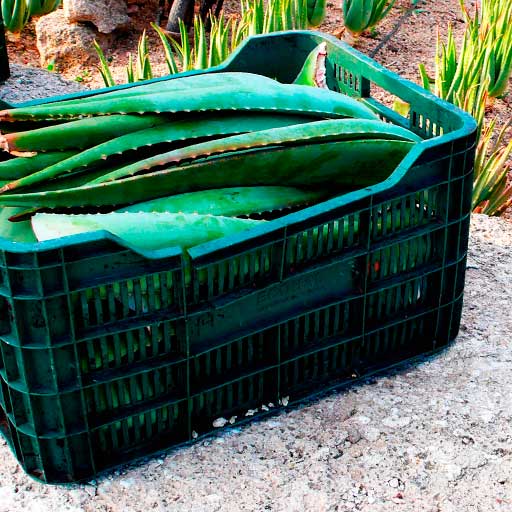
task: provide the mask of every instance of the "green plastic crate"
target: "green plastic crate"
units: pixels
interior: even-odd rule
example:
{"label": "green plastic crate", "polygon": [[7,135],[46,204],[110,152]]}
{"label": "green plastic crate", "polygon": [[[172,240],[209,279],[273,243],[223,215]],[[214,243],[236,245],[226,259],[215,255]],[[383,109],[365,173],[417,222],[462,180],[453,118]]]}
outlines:
{"label": "green plastic crate", "polygon": [[[285,81],[293,80],[306,56],[321,40],[328,43],[328,83],[331,89],[362,98],[385,119],[408,127],[424,137],[385,182],[301,210],[239,235],[216,240],[191,249],[190,273],[185,273],[179,249],[141,254],[104,231],[36,244],[15,244],[0,239],[0,427],[26,472],[47,483],[86,479],[109,467],[195,438],[213,430],[212,422],[218,417],[245,419],[246,412],[264,405],[289,395],[291,403],[327,388],[343,385],[380,368],[445,347],[457,335],[461,313],[469,227],[476,125],[471,117],[389,71],[336,39],[312,32],[288,32],[249,38],[225,64],[209,71],[252,71]],[[410,104],[410,118],[401,117],[371,96],[378,87]]]}

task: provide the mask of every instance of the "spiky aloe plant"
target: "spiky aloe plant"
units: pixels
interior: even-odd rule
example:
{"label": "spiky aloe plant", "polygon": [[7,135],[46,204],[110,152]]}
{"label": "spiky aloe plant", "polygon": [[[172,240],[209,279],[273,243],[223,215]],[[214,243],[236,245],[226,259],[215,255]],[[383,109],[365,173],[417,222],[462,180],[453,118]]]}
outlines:
{"label": "spiky aloe plant", "polygon": [[[226,19],[222,13],[218,17],[210,12],[206,25],[198,16],[194,16],[192,43],[189,39],[187,27],[183,21],[179,19],[180,41],[178,41],[164,31],[156,24],[150,24],[158,34],[162,44],[169,73],[174,74],[180,71],[205,69],[219,64],[225,60],[247,36],[281,30],[304,29],[308,28],[308,0],[270,0],[266,3],[262,0],[241,0],[241,19]],[[127,81],[132,82],[152,77],[147,39],[143,33],[138,45],[138,53],[136,66],[130,53],[127,69]],[[95,43],[95,47],[100,63],[99,70],[107,87],[115,85],[108,63],[100,47]],[[319,5],[313,8],[311,16],[318,16]],[[210,24],[210,33],[208,38],[206,28]]]}
{"label": "spiky aloe plant", "polygon": [[482,0],[480,10],[476,4],[475,14],[472,18],[463,0],[459,0],[467,25],[467,30],[471,35],[477,48],[486,54],[483,65],[484,72],[489,78],[488,92],[490,97],[500,97],[505,93],[512,70],[512,3],[508,0]]}
{"label": "spiky aloe plant", "polygon": [[495,141],[493,139],[496,126],[496,118],[488,124],[483,127],[477,150],[475,161],[475,174],[472,206],[475,212],[490,215],[499,215],[512,205],[512,186],[507,179],[511,166],[508,161],[512,154],[512,139],[506,145],[503,140],[512,121],[510,121],[501,129]]}
{"label": "spiky aloe plant", "polygon": [[21,32],[27,23],[30,17],[30,9],[27,0],[1,0],[1,4],[3,23],[7,30],[13,33]]}
{"label": "spiky aloe plant", "polygon": [[50,13],[59,7],[61,0],[1,0],[1,6],[3,21],[4,25],[8,31],[15,33],[21,32],[29,20],[31,16],[38,16]]}
{"label": "spiky aloe plant", "polygon": [[60,6],[62,0],[28,0],[30,11],[30,15],[36,15],[38,16],[47,14],[52,12]]}
{"label": "spiky aloe plant", "polygon": [[[486,52],[476,43],[477,35],[468,30],[464,33],[461,46],[458,51],[451,25],[449,25],[446,43],[443,42],[438,31],[436,47],[435,76],[433,80],[428,76],[425,66],[420,63],[420,72],[425,89],[432,90],[431,83],[433,82],[434,87],[432,92],[441,98],[463,108],[470,91],[477,91],[476,95],[480,98],[487,89],[489,83],[485,81],[485,73],[484,69]],[[472,113],[472,110],[467,110]]]}
{"label": "spiky aloe plant", "polygon": [[392,8],[396,0],[343,0],[342,6],[343,10],[344,22],[345,26],[355,37],[367,30],[369,30],[382,21]]}
{"label": "spiky aloe plant", "polygon": [[[502,128],[499,134],[495,135],[496,120],[485,125],[485,108],[491,94],[503,89],[503,77],[509,78],[505,63],[507,59],[501,61],[496,57],[501,44],[497,44],[496,37],[497,32],[489,27],[488,23],[482,24],[482,20],[491,20],[496,7],[501,3],[502,8],[499,18],[511,11],[502,0],[495,0],[494,4],[488,0],[482,0],[482,18],[477,14],[474,19],[470,17],[462,0],[460,1],[466,20],[466,26],[460,49],[457,48],[451,27],[449,27],[446,43],[443,43],[438,34],[434,79],[429,77],[424,66],[420,64],[420,73],[425,87],[444,99],[451,102],[473,115],[478,123],[479,142],[476,150],[473,204],[475,211],[492,215],[498,215],[512,204],[512,189],[507,183],[510,168],[507,161],[512,151],[511,143],[505,145],[506,127]],[[506,34],[501,36],[506,40]]]}
{"label": "spiky aloe plant", "polygon": [[308,4],[307,0],[268,0],[265,4],[264,0],[241,0],[241,12],[242,18],[247,26],[246,33],[246,37],[252,35],[261,34],[283,30],[298,30],[307,29],[309,25],[308,20]]}
{"label": "spiky aloe plant", "polygon": [[148,43],[148,38],[145,29],[139,39],[136,59],[134,64],[132,54],[129,53],[128,59],[128,64],[126,69],[127,73],[127,79],[129,83],[146,80],[153,78],[152,67],[150,61],[150,55]]}
{"label": "spiky aloe plant", "polygon": [[107,60],[100,46],[96,40],[93,41],[93,46],[98,56],[100,63],[98,69],[106,86],[111,87],[116,85]]}

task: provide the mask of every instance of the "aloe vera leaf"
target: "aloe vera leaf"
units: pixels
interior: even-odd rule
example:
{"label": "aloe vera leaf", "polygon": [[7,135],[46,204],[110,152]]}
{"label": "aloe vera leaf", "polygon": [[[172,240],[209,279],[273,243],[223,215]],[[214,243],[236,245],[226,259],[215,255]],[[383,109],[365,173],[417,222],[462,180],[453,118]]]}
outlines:
{"label": "aloe vera leaf", "polygon": [[179,193],[216,188],[265,185],[270,186],[281,186],[284,182],[288,186],[312,189],[329,189],[335,191],[352,190],[372,185],[386,179],[413,146],[413,142],[372,139],[335,142],[287,147],[257,149],[209,158],[199,162],[152,173],[119,180],[55,191],[0,195],[0,206],[59,207],[114,205],[124,205]]}
{"label": "aloe vera leaf", "polygon": [[22,208],[15,208],[8,207],[4,208],[0,208],[0,239],[4,238],[12,242],[19,242],[32,243],[37,241],[31,225],[30,220],[19,222],[10,222],[8,219],[12,216],[16,215],[22,211]]}
{"label": "aloe vera leaf", "polygon": [[127,87],[121,87],[115,90],[103,89],[98,93],[83,97],[66,100],[51,101],[40,106],[63,106],[82,105],[96,102],[100,100],[105,101],[117,101],[122,98],[132,98],[136,96],[150,95],[158,93],[175,93],[187,91],[195,91],[199,89],[207,89],[211,87],[220,87],[230,83],[235,84],[243,85],[249,82],[253,84],[258,84],[262,87],[271,86],[277,83],[275,80],[258,74],[241,72],[225,72],[221,73],[202,73],[194,74],[184,77],[178,77],[165,80],[158,80],[148,83],[143,83],[137,84]]}
{"label": "aloe vera leaf", "polygon": [[198,17],[194,19],[195,44],[194,51],[195,51],[194,66],[195,69],[206,69],[208,66],[208,53],[207,48],[206,33],[204,25],[202,19]]}
{"label": "aloe vera leaf", "polygon": [[371,17],[374,0],[344,0],[343,5],[344,23],[347,29],[356,34],[360,33],[367,29]]}
{"label": "aloe vera leaf", "polygon": [[3,24],[9,31],[14,33],[19,32],[24,28],[30,16],[30,11],[26,0],[2,0],[1,5]]}
{"label": "aloe vera leaf", "polygon": [[40,16],[47,14],[55,10],[60,4],[62,0],[30,0],[30,14]]}
{"label": "aloe vera leaf", "polygon": [[0,121],[6,121],[30,119],[36,120],[45,119],[72,119],[84,116],[135,113],[180,113],[236,110],[245,112],[250,111],[293,113],[308,115],[320,115],[331,118],[352,117],[367,119],[377,119],[377,115],[360,102],[347,96],[328,90],[297,85],[286,85],[273,82],[263,89],[260,83],[232,84],[204,89],[196,89],[192,95],[174,91],[129,97],[119,97],[115,101],[100,99],[94,102],[85,102],[66,106],[58,103],[19,108],[0,111]]}
{"label": "aloe vera leaf", "polygon": [[99,70],[104,82],[107,87],[111,87],[115,86],[115,82],[107,60],[104,54],[102,49],[96,39],[93,42],[93,46],[100,62]]}
{"label": "aloe vera leaf", "polygon": [[186,119],[128,134],[95,146],[39,171],[8,184],[0,190],[12,190],[19,187],[32,185],[72,171],[77,168],[90,165],[111,155],[121,154],[129,150],[160,143],[167,143],[199,138],[218,136],[243,132],[264,130],[268,128],[286,126],[307,122],[309,118],[301,116],[269,114],[257,114],[220,116],[205,116],[198,118]]}
{"label": "aloe vera leaf", "polygon": [[308,24],[313,27],[317,27],[322,23],[325,18],[326,12],[326,0],[308,0],[307,5],[307,10]]}
{"label": "aloe vera leaf", "polygon": [[172,48],[171,44],[167,35],[156,23],[151,23],[151,25],[158,35],[162,44],[165,56],[165,61],[170,74],[173,75],[178,72],[178,66],[174,57],[174,52]]}
{"label": "aloe vera leaf", "polygon": [[73,215],[37,213],[32,219],[32,225],[36,236],[39,241],[49,240],[75,234],[105,230],[117,236],[140,250],[153,250],[177,246],[188,248],[218,238],[243,231],[259,224],[263,221],[208,215],[174,213],[121,213],[116,212],[107,214]]}
{"label": "aloe vera leaf", "polygon": [[306,191],[291,187],[266,187],[242,187],[215,189],[180,194],[137,204],[117,210],[121,212],[173,212],[207,214],[226,216],[236,216],[267,212],[284,209],[317,201],[326,196],[326,192],[318,191]]}
{"label": "aloe vera leaf", "polygon": [[0,162],[0,180],[6,180],[10,181],[18,179],[38,171],[77,154],[77,151],[58,151],[56,152],[51,152],[38,154],[30,157],[19,157]]}
{"label": "aloe vera leaf", "polygon": [[325,62],[327,52],[326,48],[327,46],[325,42],[320,44],[313,50],[309,54],[304,63],[303,67],[294,81],[295,84],[306,85],[327,88]]}
{"label": "aloe vera leaf", "polygon": [[[145,159],[107,174],[91,182],[91,185],[134,175],[139,172],[170,164],[176,165],[183,161],[191,161],[221,153],[276,146],[304,144],[311,144],[330,141],[378,139],[419,140],[417,136],[408,130],[398,126],[376,121],[353,119],[344,119],[340,120],[325,120],[241,134],[191,145]],[[0,189],[0,192],[14,188],[9,185]]]}
{"label": "aloe vera leaf", "polygon": [[28,131],[0,135],[0,147],[6,151],[48,151],[90,147],[119,136],[154,126],[160,125],[168,121],[165,117],[152,115],[145,116],[135,115],[114,115],[81,119],[54,126],[49,126]]}

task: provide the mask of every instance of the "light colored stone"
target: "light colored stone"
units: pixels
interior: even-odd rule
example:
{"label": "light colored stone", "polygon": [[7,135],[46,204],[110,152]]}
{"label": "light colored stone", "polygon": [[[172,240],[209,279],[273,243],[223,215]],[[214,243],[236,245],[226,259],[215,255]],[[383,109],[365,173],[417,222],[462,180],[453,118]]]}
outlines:
{"label": "light colored stone", "polygon": [[93,1],[87,0],[64,0],[63,4],[64,14],[67,20],[72,23],[90,22],[96,26],[99,32],[106,33],[110,33],[119,28],[125,27],[129,23],[130,19],[128,15],[126,0],[97,0]]}
{"label": "light colored stone", "polygon": [[[93,41],[98,38],[94,29],[89,26],[68,22],[61,9],[42,17],[35,23],[36,32],[37,48],[39,52],[42,66],[46,67],[53,62],[57,71],[66,67],[72,68],[78,64],[85,65],[97,63],[97,57],[93,45]],[[105,39],[99,39],[99,43],[106,43]]]}

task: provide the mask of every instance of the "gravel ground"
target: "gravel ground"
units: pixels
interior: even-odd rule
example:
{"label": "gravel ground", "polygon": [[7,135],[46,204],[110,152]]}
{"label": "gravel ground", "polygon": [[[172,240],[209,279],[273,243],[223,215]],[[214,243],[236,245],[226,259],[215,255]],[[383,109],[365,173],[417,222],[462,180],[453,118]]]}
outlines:
{"label": "gravel ground", "polygon": [[[511,511],[512,507],[512,320],[510,313],[510,291],[512,287],[512,224],[503,220],[473,216],[462,331],[456,341],[447,351],[425,363],[404,367],[395,372],[295,409],[285,410],[276,417],[241,428],[231,428],[208,440],[121,468],[85,485],[62,487],[42,485],[28,478],[17,464],[4,441],[0,441],[0,512],[35,511],[177,511],[334,511],[357,510],[372,512],[402,511],[409,512]],[[15,101],[25,99],[36,82],[32,75],[15,76],[15,91],[6,91],[10,85],[0,88],[0,97]],[[59,81],[51,82],[51,95],[64,92]]]}
{"label": "gravel ground", "polygon": [[67,94],[80,91],[84,89],[80,84],[64,80],[58,73],[50,73],[42,69],[25,67],[17,64],[10,63],[11,77],[4,84],[0,86],[0,99],[8,103],[18,103],[32,99],[40,99],[52,96]]}

